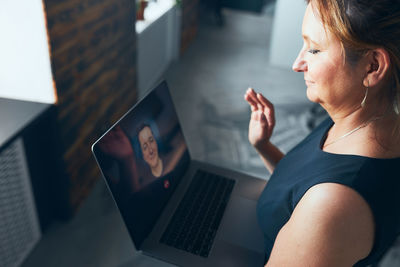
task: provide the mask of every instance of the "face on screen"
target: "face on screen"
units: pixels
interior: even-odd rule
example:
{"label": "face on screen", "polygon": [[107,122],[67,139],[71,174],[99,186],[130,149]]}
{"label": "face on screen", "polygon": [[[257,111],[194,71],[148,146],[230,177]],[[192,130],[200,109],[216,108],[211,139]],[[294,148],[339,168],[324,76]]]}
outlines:
{"label": "face on screen", "polygon": [[155,139],[151,130],[148,126],[146,126],[139,132],[139,136],[138,137],[143,157],[145,161],[150,167],[151,168],[155,168],[159,162],[158,147]]}

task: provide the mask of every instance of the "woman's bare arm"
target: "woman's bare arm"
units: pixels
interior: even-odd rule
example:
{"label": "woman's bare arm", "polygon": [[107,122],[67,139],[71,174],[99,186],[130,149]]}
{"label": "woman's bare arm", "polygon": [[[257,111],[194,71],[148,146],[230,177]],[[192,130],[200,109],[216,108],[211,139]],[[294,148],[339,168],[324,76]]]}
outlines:
{"label": "woman's bare arm", "polygon": [[254,148],[256,149],[264,164],[268,170],[271,174],[274,172],[275,167],[278,163],[284,156],[284,153],[281,151],[274,145],[268,141],[268,142],[263,143],[256,147]]}
{"label": "woman's bare arm", "polygon": [[338,266],[349,267],[367,256],[372,249],[374,238],[374,221],[372,212],[364,199],[354,190],[346,186],[333,183],[323,183],[314,186],[306,192],[296,207],[290,219],[282,228],[278,234],[266,267],[295,266],[324,267]]}

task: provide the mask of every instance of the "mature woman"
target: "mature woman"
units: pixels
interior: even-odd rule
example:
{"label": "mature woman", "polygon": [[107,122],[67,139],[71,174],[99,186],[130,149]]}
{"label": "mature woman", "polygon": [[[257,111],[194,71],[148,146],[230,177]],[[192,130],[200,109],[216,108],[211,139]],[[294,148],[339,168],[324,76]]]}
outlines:
{"label": "mature woman", "polygon": [[249,88],[244,97],[251,106],[252,112],[249,128],[249,140],[259,153],[272,175],[259,200],[257,212],[260,226],[264,233],[266,257],[266,266],[366,266],[377,263],[394,241],[400,229],[400,132],[399,100],[400,90],[400,4],[398,0],[309,0],[302,26],[304,45],[293,65],[294,71],[303,72],[309,100],[320,104],[330,116],[297,146],[285,155],[269,142],[275,123],[273,105],[262,95]]}

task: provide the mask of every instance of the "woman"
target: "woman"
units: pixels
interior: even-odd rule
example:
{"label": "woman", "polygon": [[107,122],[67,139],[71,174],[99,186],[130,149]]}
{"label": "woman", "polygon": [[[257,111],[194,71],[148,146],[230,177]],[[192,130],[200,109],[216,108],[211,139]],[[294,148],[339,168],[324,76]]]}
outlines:
{"label": "woman", "polygon": [[256,149],[272,175],[259,200],[257,211],[260,226],[265,235],[266,266],[366,266],[377,263],[395,240],[400,228],[400,149],[399,130],[400,23],[400,5],[398,1],[350,0],[308,0],[302,28],[304,45],[293,65],[294,71],[303,72],[309,100],[320,104],[330,116],[297,146],[286,155],[269,142],[275,123],[273,105],[262,95],[249,88],[244,97],[253,109],[249,126],[249,141]]}

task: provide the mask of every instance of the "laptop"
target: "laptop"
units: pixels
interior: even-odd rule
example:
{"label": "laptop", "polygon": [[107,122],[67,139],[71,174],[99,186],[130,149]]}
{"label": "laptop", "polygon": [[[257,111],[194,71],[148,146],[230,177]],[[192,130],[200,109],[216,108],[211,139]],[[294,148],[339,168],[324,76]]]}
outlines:
{"label": "laptop", "polygon": [[178,266],[262,266],[264,261],[264,252],[263,235],[256,222],[256,203],[267,181],[232,170],[192,159],[175,110],[167,84],[164,80],[135,105],[115,124],[93,144],[92,151],[108,187],[118,208],[137,251],[144,254]]}

